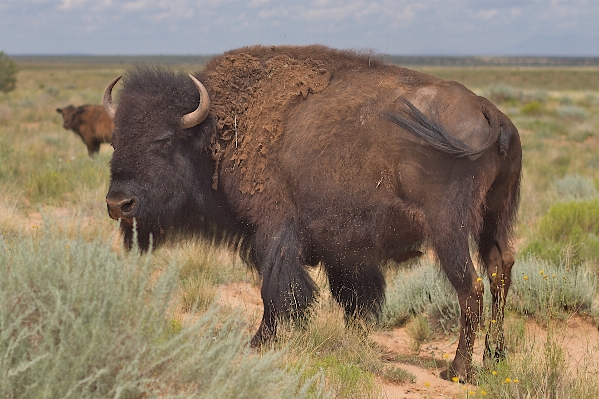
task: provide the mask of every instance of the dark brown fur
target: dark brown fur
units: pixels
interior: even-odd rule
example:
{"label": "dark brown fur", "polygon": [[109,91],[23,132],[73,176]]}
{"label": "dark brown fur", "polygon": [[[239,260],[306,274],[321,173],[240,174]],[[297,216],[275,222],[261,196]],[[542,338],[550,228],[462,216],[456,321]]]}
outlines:
{"label": "dark brown fur", "polygon": [[518,132],[508,118],[484,98],[477,96],[459,84],[377,61],[370,56],[318,46],[274,48],[259,46],[231,51],[211,61],[199,77],[208,90],[212,103],[209,117],[197,127],[184,130],[179,127],[180,117],[196,108],[199,94],[188,77],[160,69],[137,68],[125,78],[116,113],[110,188],[107,197],[110,216],[121,221],[126,242],[131,246],[135,219],[142,250],[168,236],[198,234],[239,243],[246,259],[262,275],[263,320],[251,343],[257,345],[274,337],[279,317],[301,317],[316,297],[316,288],[305,268],[321,263],[328,277],[332,294],[345,311],[347,318],[375,319],[383,303],[385,284],[380,266],[389,259],[402,261],[418,255],[422,245],[429,245],[437,254],[441,267],[457,291],[461,310],[461,333],[456,355],[446,377],[470,378],[473,343],[482,313],[483,286],[469,253],[469,237],[478,244],[480,259],[491,282],[494,321],[487,337],[486,357],[501,357],[504,349],[502,318],[514,257],[509,242],[518,204],[521,166],[521,150]]}
{"label": "dark brown fur", "polygon": [[89,157],[100,151],[100,143],[111,143],[112,139],[112,132],[114,128],[114,124],[106,114],[102,105],[82,105],[77,107],[70,105],[64,108],[57,108],[55,111],[63,116],[63,127],[67,130],[71,130],[81,137],[87,148]]}

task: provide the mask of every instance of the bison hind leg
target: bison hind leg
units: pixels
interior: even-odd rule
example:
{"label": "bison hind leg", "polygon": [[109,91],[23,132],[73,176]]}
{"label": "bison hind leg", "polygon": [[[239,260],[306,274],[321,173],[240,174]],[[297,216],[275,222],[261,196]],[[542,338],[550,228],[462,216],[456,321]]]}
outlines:
{"label": "bison hind leg", "polygon": [[259,328],[251,342],[252,346],[258,346],[269,341],[275,337],[278,319],[286,319],[301,320],[304,316],[306,311],[315,299],[317,289],[314,282],[305,269],[306,259],[306,243],[295,223],[291,220],[286,222],[282,228],[273,233],[256,234],[256,258],[262,279],[261,294],[264,306],[263,317]]}
{"label": "bison hind leg", "polygon": [[384,277],[378,265],[367,263],[363,261],[353,262],[348,262],[339,261],[332,263],[325,263],[325,266],[331,292],[336,301],[344,308],[346,323],[351,326],[357,321],[375,322],[378,317],[384,301],[385,287],[385,282]]}

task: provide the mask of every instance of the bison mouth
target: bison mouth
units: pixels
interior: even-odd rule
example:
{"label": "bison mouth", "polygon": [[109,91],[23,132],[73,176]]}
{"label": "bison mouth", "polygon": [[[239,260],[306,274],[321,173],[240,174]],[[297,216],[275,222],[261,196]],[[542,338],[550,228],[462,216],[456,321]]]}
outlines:
{"label": "bison mouth", "polygon": [[148,226],[136,218],[131,221],[120,220],[120,228],[123,238],[125,247],[129,250],[133,249],[137,247],[140,251],[144,252],[148,251],[151,247],[154,248],[164,240],[165,230],[159,227],[158,224],[152,223]]}

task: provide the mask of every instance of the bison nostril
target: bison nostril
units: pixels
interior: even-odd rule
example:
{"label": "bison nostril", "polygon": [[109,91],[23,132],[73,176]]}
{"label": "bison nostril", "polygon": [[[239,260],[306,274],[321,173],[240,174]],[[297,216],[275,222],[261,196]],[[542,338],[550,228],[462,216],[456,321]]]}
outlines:
{"label": "bison nostril", "polygon": [[135,205],[135,201],[132,199],[121,203],[121,211],[124,213],[128,213],[133,209]]}
{"label": "bison nostril", "polygon": [[117,205],[120,210],[120,212],[123,216],[127,217],[131,217],[136,211],[137,205],[139,201],[139,199],[135,196],[133,196],[133,197],[121,200]]}
{"label": "bison nostril", "polygon": [[116,199],[107,197],[106,201],[109,215],[114,219],[132,219],[137,212],[139,202],[139,198],[135,196],[122,199]]}

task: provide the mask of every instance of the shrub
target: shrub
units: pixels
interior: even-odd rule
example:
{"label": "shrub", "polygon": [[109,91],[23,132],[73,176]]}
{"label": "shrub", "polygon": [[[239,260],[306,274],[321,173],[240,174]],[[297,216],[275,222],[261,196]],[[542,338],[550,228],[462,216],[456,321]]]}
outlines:
{"label": "shrub", "polygon": [[521,90],[512,87],[505,84],[498,84],[492,86],[488,88],[488,92],[487,96],[491,101],[499,103],[510,102],[517,102],[521,100],[523,95]]}
{"label": "shrub", "polygon": [[16,85],[16,76],[18,69],[16,63],[11,59],[3,52],[0,51],[0,92],[9,92],[15,89]]}
{"label": "shrub", "polygon": [[578,106],[572,105],[562,105],[557,108],[556,112],[558,116],[564,118],[568,118],[577,120],[582,121],[588,118],[589,114],[584,108]]}
{"label": "shrub", "polygon": [[423,313],[426,313],[444,325],[448,322],[458,320],[460,313],[456,292],[435,262],[427,259],[419,262],[416,267],[409,270],[401,270],[389,282],[386,294],[386,302],[382,314],[381,322],[384,327],[391,327],[402,325],[413,316]]}
{"label": "shrub", "polygon": [[318,376],[306,380],[300,370],[291,370],[281,363],[282,352],[267,352],[259,356],[251,352],[243,326],[231,317],[219,320],[216,308],[207,313],[192,325],[187,325],[171,314],[172,299],[178,284],[178,269],[175,264],[158,274],[151,265],[151,256],[141,256],[131,253],[119,257],[101,242],[86,243],[82,239],[68,240],[47,230],[35,237],[23,236],[16,239],[0,238],[0,398],[199,398],[318,397],[323,395]]}
{"label": "shrub", "polygon": [[559,200],[566,201],[571,201],[586,200],[599,197],[599,194],[592,179],[576,174],[571,174],[555,180],[554,184],[554,188]]}
{"label": "shrub", "polygon": [[567,313],[590,310],[596,288],[596,279],[586,266],[572,266],[565,263],[557,265],[545,260],[529,255],[518,261],[512,273],[512,286],[508,299],[508,307],[524,315],[531,315],[543,318],[552,317],[559,317]]}
{"label": "shrub", "polygon": [[541,103],[537,101],[533,101],[523,106],[520,110],[520,112],[524,115],[538,115],[542,113],[542,105]]}

